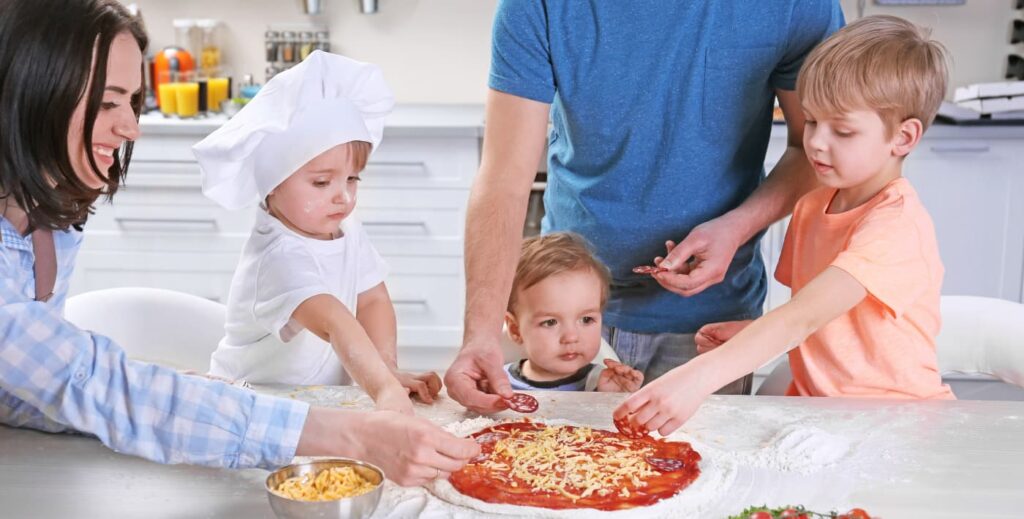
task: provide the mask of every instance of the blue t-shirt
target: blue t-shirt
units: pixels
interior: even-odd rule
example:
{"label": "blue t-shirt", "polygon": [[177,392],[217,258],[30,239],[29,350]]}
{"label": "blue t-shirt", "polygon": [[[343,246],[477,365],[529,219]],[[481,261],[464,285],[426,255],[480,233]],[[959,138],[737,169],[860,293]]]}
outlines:
{"label": "blue t-shirt", "polygon": [[665,240],[680,241],[692,228],[740,205],[762,183],[775,90],[793,90],[800,66],[811,49],[845,22],[837,0],[706,0],[700,1],[502,0],[494,21],[490,88],[552,105],[543,232],[571,230],[587,238],[613,274],[612,294],[604,316],[605,324],[631,331],[689,333],[710,322],[759,316],[767,285],[757,237],[739,248],[725,280],[688,299],[664,290],[648,276],[632,275],[631,268],[665,254]]}

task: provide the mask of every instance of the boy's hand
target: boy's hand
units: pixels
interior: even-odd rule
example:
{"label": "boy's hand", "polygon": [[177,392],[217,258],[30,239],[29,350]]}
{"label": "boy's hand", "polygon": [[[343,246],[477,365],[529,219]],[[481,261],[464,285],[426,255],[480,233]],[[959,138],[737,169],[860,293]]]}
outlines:
{"label": "boy's hand", "polygon": [[433,372],[429,372],[418,374],[395,370],[393,373],[403,387],[407,389],[410,395],[419,400],[428,404],[432,404],[438,395],[442,387],[442,382],[439,376]]}
{"label": "boy's hand", "polygon": [[712,350],[723,344],[752,322],[752,320],[742,320],[740,321],[730,321],[708,324],[700,328],[697,332],[694,339],[696,344],[698,354],[702,354]]}
{"label": "boy's hand", "polygon": [[414,415],[413,405],[409,397],[409,393],[408,389],[398,384],[393,383],[378,392],[373,398],[377,410],[388,410],[407,415]]}
{"label": "boy's hand", "polygon": [[601,372],[595,389],[600,392],[625,392],[632,393],[640,388],[644,379],[643,373],[631,367],[610,359],[605,359],[604,362],[606,369]]}
{"label": "boy's hand", "polygon": [[614,419],[628,419],[632,424],[643,427],[651,431],[657,431],[663,436],[667,436],[676,430],[697,411],[700,405],[712,391],[705,389],[699,371],[688,367],[688,363],[670,371],[626,399],[613,413]]}

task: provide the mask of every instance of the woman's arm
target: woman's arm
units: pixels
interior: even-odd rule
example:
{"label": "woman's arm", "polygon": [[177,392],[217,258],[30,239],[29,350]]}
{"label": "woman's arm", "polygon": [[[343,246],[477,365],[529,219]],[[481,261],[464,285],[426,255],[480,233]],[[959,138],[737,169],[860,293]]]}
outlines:
{"label": "woman's arm", "polygon": [[619,418],[634,414],[632,421],[664,435],[670,434],[685,422],[696,410],[705,398],[731,381],[753,371],[779,355],[797,346],[816,330],[850,310],[867,296],[867,291],[853,276],[836,267],[828,267],[802,289],[787,303],[751,323],[721,346],[701,355],[673,370],[636,393],[615,410],[614,417]]}

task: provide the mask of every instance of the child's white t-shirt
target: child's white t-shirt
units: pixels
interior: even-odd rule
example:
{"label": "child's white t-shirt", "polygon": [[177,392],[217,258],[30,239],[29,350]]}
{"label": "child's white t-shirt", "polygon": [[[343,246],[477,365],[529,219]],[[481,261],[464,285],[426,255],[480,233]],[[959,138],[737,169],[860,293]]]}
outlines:
{"label": "child's white t-shirt", "polygon": [[358,295],[384,281],[388,269],[358,221],[350,216],[341,223],[342,236],[332,240],[319,240],[299,235],[260,209],[252,232],[245,246],[233,279],[228,300],[225,330],[226,334],[211,357],[210,374],[257,383],[275,383],[301,385],[345,385],[353,383],[330,344],[313,334],[291,317],[302,302],[318,294],[332,294],[355,315]]}

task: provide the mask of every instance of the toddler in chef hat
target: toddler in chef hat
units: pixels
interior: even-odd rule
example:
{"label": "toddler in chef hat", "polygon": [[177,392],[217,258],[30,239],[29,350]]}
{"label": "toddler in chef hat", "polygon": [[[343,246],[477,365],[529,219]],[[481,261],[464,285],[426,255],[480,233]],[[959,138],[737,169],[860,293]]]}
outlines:
{"label": "toddler in chef hat", "polygon": [[303,385],[348,385],[354,380],[383,408],[412,413],[409,391],[430,403],[442,387],[437,374],[414,375],[397,370],[395,313],[384,282],[387,268],[358,221],[352,217],[360,175],[369,156],[382,139],[384,117],[391,111],[394,99],[377,66],[316,50],[297,66],[272,78],[237,115],[192,148],[202,169],[203,194],[230,210],[258,204],[255,223],[234,276],[227,303],[226,334],[211,357],[210,375],[258,382]]}

